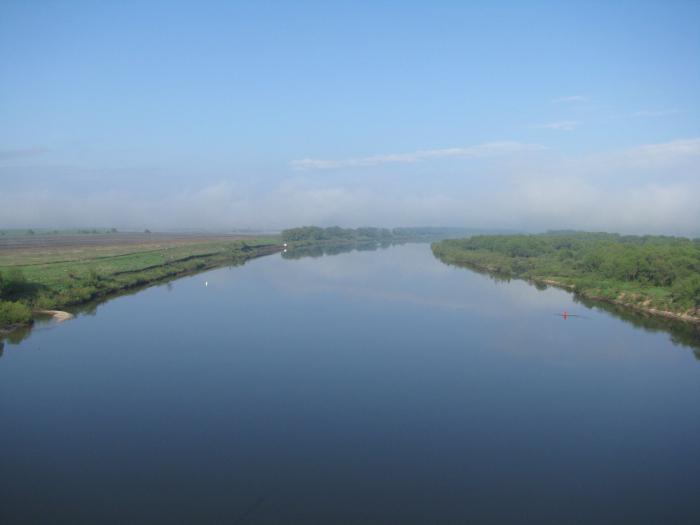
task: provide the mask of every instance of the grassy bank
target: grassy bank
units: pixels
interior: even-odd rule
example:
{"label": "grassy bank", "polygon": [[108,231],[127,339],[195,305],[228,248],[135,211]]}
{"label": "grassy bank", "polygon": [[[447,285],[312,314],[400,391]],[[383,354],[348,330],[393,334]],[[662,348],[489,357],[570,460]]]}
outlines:
{"label": "grassy bank", "polygon": [[477,236],[467,239],[441,241],[432,245],[433,253],[445,263],[465,266],[493,273],[571,289],[582,297],[610,302],[652,314],[696,322],[700,322],[700,240],[654,236],[624,236],[602,233],[580,233],[576,232],[532,235]]}
{"label": "grassy bank", "polygon": [[33,310],[58,310],[90,301],[120,291],[177,276],[220,266],[241,264],[251,258],[279,251],[279,241],[275,238],[258,238],[234,239],[191,236],[185,239],[161,239],[156,242],[123,243],[116,245],[106,242],[100,246],[63,245],[59,247],[20,248],[0,251],[0,330],[31,322]]}

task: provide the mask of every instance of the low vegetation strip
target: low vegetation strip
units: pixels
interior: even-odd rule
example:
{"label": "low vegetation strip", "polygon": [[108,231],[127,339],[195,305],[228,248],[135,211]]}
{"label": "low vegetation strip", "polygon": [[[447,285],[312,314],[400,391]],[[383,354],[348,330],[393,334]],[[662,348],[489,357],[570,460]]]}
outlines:
{"label": "low vegetation strip", "polygon": [[297,246],[327,244],[376,243],[429,242],[449,238],[457,238],[480,233],[490,233],[486,231],[463,228],[437,227],[400,227],[391,229],[374,227],[344,228],[336,226],[324,228],[315,226],[305,226],[281,231],[283,242],[291,243]]}
{"label": "low vegetation strip", "polygon": [[567,288],[584,297],[612,302],[653,314],[700,322],[700,240],[659,236],[625,236],[605,233],[553,232],[548,234],[479,236],[463,239],[443,240],[432,245],[433,253],[444,262],[489,272]]}
{"label": "low vegetation strip", "polygon": [[241,264],[251,258],[279,251],[279,241],[275,238],[249,238],[245,240],[213,240],[209,238],[193,238],[186,242],[164,242],[134,246],[104,246],[100,249],[67,247],[49,250],[40,254],[17,251],[6,251],[0,254],[0,330],[30,322],[34,313],[43,310],[58,310],[109,295],[116,292],[177,276],[219,266]]}

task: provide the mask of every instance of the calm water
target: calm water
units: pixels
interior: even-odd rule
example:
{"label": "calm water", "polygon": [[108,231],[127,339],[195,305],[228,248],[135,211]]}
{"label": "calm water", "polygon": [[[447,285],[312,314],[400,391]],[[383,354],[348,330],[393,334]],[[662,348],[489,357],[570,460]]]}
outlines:
{"label": "calm water", "polygon": [[[0,364],[0,523],[541,523],[700,523],[700,362],[692,348],[674,343],[667,332],[646,330],[607,312],[575,303],[568,293],[555,289],[539,290],[523,282],[493,282],[489,277],[439,263],[425,244],[288,261],[278,254],[235,268],[223,268],[116,298],[64,325],[41,325],[17,345],[6,341]],[[553,314],[565,309],[589,317],[565,320]]]}

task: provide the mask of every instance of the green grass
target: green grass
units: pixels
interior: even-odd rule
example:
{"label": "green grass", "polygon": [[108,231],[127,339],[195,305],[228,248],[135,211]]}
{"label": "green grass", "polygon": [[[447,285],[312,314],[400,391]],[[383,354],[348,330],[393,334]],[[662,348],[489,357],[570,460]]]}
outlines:
{"label": "green grass", "polygon": [[248,259],[279,250],[279,241],[275,237],[244,240],[195,242],[157,243],[145,245],[109,246],[52,249],[39,252],[28,250],[14,250],[0,256],[0,326],[26,322],[32,309],[61,309],[82,303],[120,291],[177,276],[219,266],[243,264]]}

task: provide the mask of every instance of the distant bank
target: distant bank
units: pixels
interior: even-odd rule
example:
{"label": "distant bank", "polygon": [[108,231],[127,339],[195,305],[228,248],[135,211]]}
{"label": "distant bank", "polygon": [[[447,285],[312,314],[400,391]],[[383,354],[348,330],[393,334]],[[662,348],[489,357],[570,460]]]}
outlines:
{"label": "distant bank", "polygon": [[220,266],[241,264],[250,259],[282,250],[279,237],[248,237],[239,235],[90,233],[90,234],[14,236],[10,242],[0,243],[0,333],[31,323],[35,314],[59,311],[122,291],[179,276]]}
{"label": "distant bank", "polygon": [[464,266],[502,276],[525,279],[537,283],[566,288],[585,298],[609,302],[653,315],[700,323],[700,240],[659,236],[622,236],[618,234],[574,232],[527,235],[474,236],[468,239],[443,240],[432,245],[433,253],[445,263]]}

